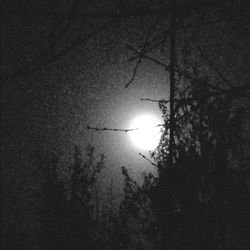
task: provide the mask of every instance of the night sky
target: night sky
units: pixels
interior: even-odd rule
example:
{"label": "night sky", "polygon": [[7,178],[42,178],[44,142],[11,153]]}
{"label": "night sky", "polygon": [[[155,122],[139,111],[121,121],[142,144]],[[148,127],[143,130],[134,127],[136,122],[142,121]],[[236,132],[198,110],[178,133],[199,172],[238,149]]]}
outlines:
{"label": "night sky", "polygon": [[[146,113],[156,114],[159,118],[161,115],[157,104],[139,100],[143,98],[161,99],[168,97],[168,74],[156,65],[146,62],[142,64],[134,81],[129,88],[125,88],[132,75],[134,64],[126,61],[131,54],[125,46],[126,43],[134,43],[143,37],[147,29],[147,25],[143,25],[133,18],[120,26],[116,25],[92,38],[86,45],[79,46],[71,54],[56,62],[46,65],[46,69],[41,68],[33,73],[27,74],[21,79],[6,80],[6,91],[3,101],[7,103],[5,117],[8,145],[17,146],[16,150],[20,150],[19,142],[25,149],[32,143],[38,144],[41,148],[55,152],[64,158],[71,152],[75,143],[83,148],[89,143],[96,147],[97,152],[106,154],[108,164],[119,172],[122,165],[129,166],[136,172],[142,172],[148,164],[138,154],[139,150],[132,145],[127,134],[121,133],[87,131],[87,125],[99,127],[128,128],[129,124],[136,115]],[[7,15],[3,28],[4,40],[5,65],[6,72],[11,72],[27,62],[38,50],[35,46],[41,45],[39,39],[46,39],[47,30],[43,21],[34,19],[28,15],[18,17]],[[15,11],[11,5],[5,10]],[[24,4],[23,9],[28,8]]]}
{"label": "night sky", "polygon": [[[48,62],[32,61],[37,55],[53,42],[53,28],[61,16],[43,15],[48,9],[51,13],[68,11],[73,1],[23,1],[2,1],[2,33],[1,37],[2,55],[2,86],[1,103],[2,107],[3,153],[2,161],[4,185],[9,185],[13,179],[21,185],[28,183],[35,185],[36,164],[43,152],[54,152],[63,161],[70,161],[74,144],[78,144],[83,151],[88,144],[95,146],[97,155],[104,153],[106,160],[105,177],[114,179],[119,187],[121,166],[126,166],[135,178],[139,178],[144,171],[156,171],[151,164],[140,156],[139,151],[148,156],[148,152],[136,148],[131,142],[127,133],[120,132],[87,130],[87,126],[126,129],[134,118],[139,114],[150,113],[162,117],[157,103],[139,100],[143,98],[160,99],[169,99],[169,74],[162,67],[146,60],[143,60],[133,81],[128,88],[124,87],[130,80],[137,61],[127,61],[135,55],[127,48],[127,44],[140,49],[151,25],[155,22],[151,35],[160,35],[167,27],[167,21],[151,14],[147,18],[135,17],[113,18],[108,15],[74,19],[68,27],[69,33],[63,30],[67,24],[62,24],[57,32],[63,35],[55,44],[54,53],[64,49],[73,41],[79,29],[82,29],[83,37],[105,23],[112,21],[106,28],[98,32],[59,57]],[[250,18],[248,9],[248,1],[233,1],[242,3],[242,10],[231,9],[231,16],[225,13],[227,21],[216,22],[217,18],[225,17],[215,10],[206,12],[206,18],[212,21],[206,28],[202,27],[193,40],[190,56],[198,61],[204,73],[209,72],[210,79],[220,79],[220,77],[199,54],[195,46],[199,45],[213,63],[234,86],[243,85],[250,81]],[[116,9],[133,9],[133,5],[142,6],[144,1],[81,1],[79,9],[91,13],[112,13]],[[169,60],[169,45],[166,38],[165,47],[159,46],[148,54],[167,64]],[[185,27],[181,27],[177,33],[177,48],[181,48],[193,33],[185,33]],[[190,13],[191,18],[185,23],[193,31],[199,17]],[[165,1],[151,1],[157,9]],[[24,201],[16,201],[17,206]],[[51,53],[47,58],[54,58]],[[24,66],[23,71],[17,71]],[[244,9],[244,13],[237,13]]]}
{"label": "night sky", "polygon": [[[121,133],[86,131],[87,125],[99,127],[126,128],[135,115],[146,112],[160,114],[157,103],[143,102],[139,98],[148,98],[157,99],[168,98],[168,72],[151,62],[144,61],[140,67],[133,83],[127,89],[125,86],[131,78],[135,62],[128,62],[128,58],[132,55],[125,45],[138,45],[138,41],[142,41],[149,27],[148,23],[155,21],[154,16],[144,20],[132,17],[123,20],[117,24],[113,24],[105,30],[96,35],[85,44],[81,44],[65,56],[31,73],[27,73],[21,78],[9,79],[3,86],[4,92],[3,96],[4,108],[4,120],[7,137],[7,145],[15,145],[19,151],[18,144],[25,145],[32,143],[38,143],[43,148],[58,152],[62,155],[70,151],[74,143],[80,144],[84,148],[85,144],[92,143],[100,153],[104,153],[111,165],[138,165],[142,166],[146,163],[138,155],[138,151],[128,140],[128,136]],[[40,3],[36,2],[20,2],[11,1],[4,4],[4,20],[2,40],[3,50],[3,75],[11,75],[15,70],[28,63],[39,51],[39,47],[49,42],[48,34],[55,19],[45,16],[33,15],[32,9],[42,11],[51,8],[51,12],[58,5],[44,1]],[[234,23],[220,22],[200,31],[193,42],[201,45],[214,63],[219,65],[221,71],[234,84],[249,81],[249,75],[244,72],[249,72],[249,43],[245,29],[241,29]],[[85,25],[86,32],[105,22],[107,18],[89,19]],[[91,3],[85,2],[82,6],[91,8],[103,8],[98,1]],[[154,29],[154,34],[160,33],[166,23],[157,23]],[[165,58],[159,53],[159,49],[155,49],[152,54],[166,62],[169,58]],[[181,38],[178,42],[182,45],[183,29],[179,34]],[[61,7],[63,11],[68,6],[66,1]],[[67,44],[68,34],[65,34],[65,41],[59,41]],[[216,16],[216,12],[209,18],[213,20]],[[219,77],[213,72],[210,77]],[[242,16],[241,23],[248,17]],[[207,67],[206,62],[199,61]],[[198,56],[196,51],[193,56]]]}

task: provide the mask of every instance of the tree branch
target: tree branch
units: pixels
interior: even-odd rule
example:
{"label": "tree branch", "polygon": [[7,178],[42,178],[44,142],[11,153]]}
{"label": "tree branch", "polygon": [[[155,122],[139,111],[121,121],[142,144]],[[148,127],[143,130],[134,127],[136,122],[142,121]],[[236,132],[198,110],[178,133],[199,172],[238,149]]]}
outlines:
{"label": "tree branch", "polygon": [[233,84],[228,81],[222,74],[219,70],[211,61],[208,57],[202,50],[198,45],[194,46],[197,48],[202,58],[206,60],[210,67],[214,69],[214,70],[220,77],[229,87],[233,87]]}
{"label": "tree branch", "polygon": [[167,100],[161,99],[161,100],[146,98],[142,98],[139,100],[144,101],[148,101],[160,103],[160,102],[169,103],[169,100]]}
{"label": "tree branch", "polygon": [[126,46],[127,48],[135,53],[141,57],[153,62],[158,65],[165,68],[165,70],[169,70],[169,65],[166,64],[161,62],[154,58],[147,56],[144,54],[140,52],[131,46],[132,45],[126,44]]}
{"label": "tree branch", "polygon": [[[85,35],[85,37],[81,38],[81,32],[77,35],[75,40],[69,45],[65,48],[56,53],[54,53],[50,54],[51,49],[51,46],[48,46],[48,48],[44,50],[46,53],[44,56],[42,52],[41,52],[30,63],[20,68],[13,74],[8,75],[2,78],[5,80],[15,77],[26,76],[24,75],[29,74],[41,69],[41,67],[45,67],[70,53],[70,52],[78,46],[88,41],[94,36],[117,21],[112,19],[112,20],[101,25],[99,27]],[[38,63],[35,62],[38,61]]]}
{"label": "tree branch", "polygon": [[[149,29],[145,38],[145,40],[141,50],[140,55],[141,55],[145,54],[148,42],[149,39],[153,29],[154,25],[158,23],[160,19],[159,16],[151,26]],[[142,57],[140,56],[139,55],[138,60],[134,69],[133,72],[131,79],[129,81],[125,86],[125,88],[129,87],[129,86],[134,80],[139,67],[142,61]]]}
{"label": "tree branch", "polygon": [[109,128],[104,127],[102,128],[92,127],[88,125],[87,128],[89,130],[102,131],[106,131],[121,132],[125,132],[125,133],[138,130],[140,128],[129,129],[125,129]]}
{"label": "tree branch", "polygon": [[146,160],[151,163],[151,165],[156,166],[158,165],[153,162],[148,158],[146,156],[139,152],[139,155]]}
{"label": "tree branch", "polygon": [[[133,131],[140,130],[140,128],[125,129],[113,128],[108,128],[104,127],[102,128],[94,127],[87,125],[87,129],[91,130],[100,131],[108,131],[121,132],[125,132],[125,133]],[[153,127],[160,127],[165,125],[163,124],[159,124],[155,126]]]}

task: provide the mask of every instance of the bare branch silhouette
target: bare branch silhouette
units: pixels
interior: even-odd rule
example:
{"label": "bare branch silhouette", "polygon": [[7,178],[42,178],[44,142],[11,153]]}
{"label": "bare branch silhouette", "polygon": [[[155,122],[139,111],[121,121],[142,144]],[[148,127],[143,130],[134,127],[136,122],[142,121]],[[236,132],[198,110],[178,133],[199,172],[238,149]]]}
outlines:
{"label": "bare branch silhouette", "polygon": [[169,100],[167,100],[161,99],[161,100],[146,98],[142,98],[139,100],[144,101],[148,101],[160,103],[160,102],[169,103]]}
{"label": "bare branch silhouette", "polygon": [[233,84],[228,81],[222,74],[216,66],[211,61],[205,53],[200,47],[201,46],[196,45],[198,46],[195,46],[198,50],[202,58],[206,60],[206,61],[213,70],[214,68],[214,70],[220,77],[229,87],[233,87]]}
{"label": "bare branch silhouette", "polygon": [[169,65],[166,64],[161,62],[156,59],[146,55],[135,49],[135,48],[128,44],[126,44],[126,47],[130,50],[137,54],[139,56],[153,62],[158,65],[164,68],[166,69],[164,70],[169,70]]}
{"label": "bare branch silhouette", "polygon": [[158,16],[156,20],[150,27],[146,35],[145,40],[143,44],[142,48],[140,52],[140,54],[138,57],[138,60],[134,68],[131,78],[127,84],[126,84],[125,88],[127,88],[134,80],[136,76],[136,74],[140,65],[142,61],[142,57],[141,55],[144,55],[146,52],[147,47],[150,37],[151,34],[154,26],[160,21],[160,17],[162,16]]}
{"label": "bare branch silhouette", "polygon": [[125,132],[125,133],[138,130],[140,128],[128,129],[124,129],[110,128],[102,127],[104,128],[99,128],[95,127],[87,126],[87,129],[91,130],[100,131],[108,131],[121,132]]}
{"label": "bare branch silhouette", "polygon": [[[93,127],[88,125],[87,128],[88,130],[103,131],[107,131],[122,132],[126,132],[124,133],[135,131],[140,130],[140,128],[124,129],[114,128],[110,128],[102,127],[104,128]],[[155,126],[153,127],[160,127],[165,125],[163,124],[159,124]]]}
{"label": "bare branch silhouette", "polygon": [[[15,73],[7,75],[8,76],[3,77],[4,80],[9,79],[15,77],[25,76],[26,75],[34,72],[41,69],[43,67],[48,67],[51,63],[56,61],[67,55],[70,52],[78,46],[83,44],[90,40],[91,38],[108,27],[116,22],[117,20],[112,19],[112,20],[101,25],[97,28],[87,34],[83,37],[82,36],[81,28],[74,41],[69,45],[65,48],[62,49],[56,53],[53,52],[53,47],[56,45],[53,43],[47,48],[43,51],[40,52],[39,55],[34,58],[29,64],[25,65],[18,69]],[[60,40],[60,37],[56,38]]]}
{"label": "bare branch silhouette", "polygon": [[139,155],[150,163],[151,163],[151,165],[156,166],[158,165],[153,162],[147,157],[143,154],[139,152]]}

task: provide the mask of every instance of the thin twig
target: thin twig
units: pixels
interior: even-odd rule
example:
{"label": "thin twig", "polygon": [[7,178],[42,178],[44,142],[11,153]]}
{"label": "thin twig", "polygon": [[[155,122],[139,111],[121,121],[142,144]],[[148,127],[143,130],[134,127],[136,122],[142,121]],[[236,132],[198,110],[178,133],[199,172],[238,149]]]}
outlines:
{"label": "thin twig", "polygon": [[161,99],[161,100],[146,98],[142,98],[139,100],[144,101],[148,101],[160,103],[161,102],[167,103],[170,101],[168,100]]}
{"label": "thin twig", "polygon": [[[24,76],[27,74],[33,73],[42,67],[48,67],[51,63],[56,61],[70,53],[70,52],[78,46],[84,44],[94,36],[96,35],[108,27],[118,21],[113,19],[108,22],[101,25],[92,31],[91,31],[83,37],[81,37],[81,30],[72,43],[67,46],[56,53],[51,54],[49,53],[51,49],[51,45],[45,50],[46,54],[45,55],[41,55],[41,59],[39,55],[35,57],[32,61],[33,62],[26,65],[25,65],[18,69],[12,74],[6,75],[3,80],[7,80],[14,77]],[[36,62],[39,58],[40,60],[41,61]]]}
{"label": "thin twig", "polygon": [[156,166],[158,165],[153,162],[148,158],[146,156],[139,152],[139,155],[143,158],[149,162],[154,166]]}
{"label": "thin twig", "polygon": [[125,86],[125,88],[129,87],[129,85],[133,82],[135,78],[139,67],[142,61],[142,58],[140,57],[137,62],[135,67],[133,71],[132,77],[131,78]]}
{"label": "thin twig", "polygon": [[125,133],[138,130],[140,128],[128,129],[124,129],[112,128],[108,128],[104,127],[102,128],[92,127],[88,125],[87,128],[87,129],[91,130],[100,131],[108,131],[121,132],[125,132]]}
{"label": "thin twig", "polygon": [[[147,47],[149,39],[150,39],[150,36],[153,30],[153,27],[159,22],[160,18],[160,16],[158,16],[154,23],[151,26],[148,31],[146,35],[145,40],[141,49],[140,55],[144,55],[146,52]],[[138,60],[135,67],[134,68],[132,76],[128,83],[125,86],[125,88],[129,87],[129,86],[134,80],[136,76],[136,74],[140,65],[142,61],[142,56],[138,56]]]}
{"label": "thin twig", "polygon": [[143,54],[131,46],[132,45],[126,44],[126,46],[127,48],[135,53],[141,57],[153,62],[156,64],[165,68],[165,70],[169,70],[169,65],[166,64],[161,62],[154,58],[147,56],[144,54]]}
{"label": "thin twig", "polygon": [[222,74],[219,70],[211,61],[208,57],[202,50],[198,45],[194,46],[197,48],[202,58],[206,60],[210,67],[214,69],[215,71],[220,77],[229,87],[233,87],[233,84],[228,81]]}
{"label": "thin twig", "polygon": [[[122,132],[130,132],[138,130],[140,130],[140,128],[125,129],[113,128],[105,128],[107,127],[100,128],[96,127],[92,127],[88,125],[87,124],[87,129],[91,130],[100,131],[107,131]],[[163,124],[159,124],[155,126],[153,127],[161,127],[165,125]]]}

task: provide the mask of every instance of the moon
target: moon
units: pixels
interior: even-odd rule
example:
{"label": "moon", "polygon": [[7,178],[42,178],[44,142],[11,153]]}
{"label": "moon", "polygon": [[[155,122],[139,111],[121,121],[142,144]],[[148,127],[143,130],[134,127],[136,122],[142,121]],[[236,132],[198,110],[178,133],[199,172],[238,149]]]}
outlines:
{"label": "moon", "polygon": [[131,140],[134,145],[143,150],[154,150],[158,145],[160,141],[161,133],[160,125],[161,123],[160,119],[159,119],[155,116],[149,114],[146,114],[138,116],[131,122],[130,128],[136,130],[130,131],[129,135]]}

